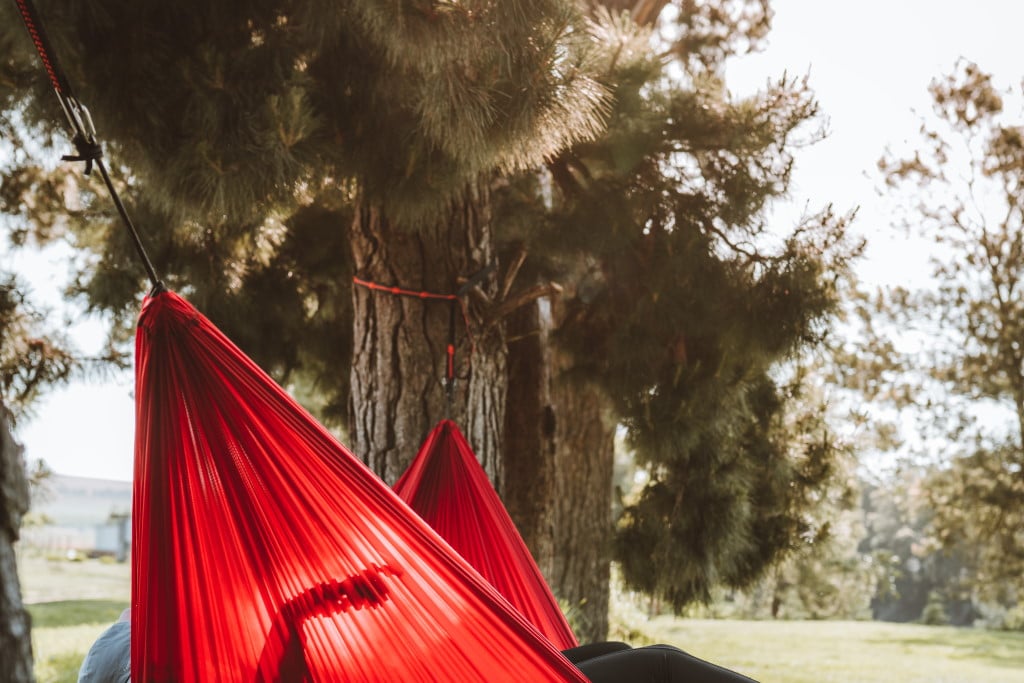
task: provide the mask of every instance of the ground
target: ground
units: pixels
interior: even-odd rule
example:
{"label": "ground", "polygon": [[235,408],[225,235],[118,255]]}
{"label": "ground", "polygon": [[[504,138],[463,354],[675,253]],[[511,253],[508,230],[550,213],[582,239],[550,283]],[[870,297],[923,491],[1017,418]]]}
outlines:
{"label": "ground", "polygon": [[[673,644],[692,654],[737,670],[765,683],[1016,683],[1024,680],[1024,634],[877,622],[797,621],[790,622],[680,619],[662,616],[648,621],[641,613],[621,606],[614,613],[615,637],[635,643],[658,642]],[[38,556],[19,557],[19,570],[25,599],[33,618],[33,645],[38,683],[74,683],[82,657],[96,637],[115,620],[129,601],[129,565],[97,560],[74,561]]]}

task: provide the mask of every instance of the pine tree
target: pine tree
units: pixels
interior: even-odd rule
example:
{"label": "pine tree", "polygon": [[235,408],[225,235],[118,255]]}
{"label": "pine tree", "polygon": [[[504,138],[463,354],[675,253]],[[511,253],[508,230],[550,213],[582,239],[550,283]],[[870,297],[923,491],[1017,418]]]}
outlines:
{"label": "pine tree", "polygon": [[[334,220],[341,239],[325,239],[322,250],[338,247],[333,275],[347,270],[368,281],[448,294],[494,259],[490,229],[489,188],[493,176],[534,165],[567,143],[592,135],[599,126],[604,90],[580,68],[576,20],[570,3],[537,1],[525,3],[320,3],[162,6],[112,1],[100,7],[41,7],[68,72],[120,161],[132,170],[125,184],[138,186],[135,209],[171,286],[193,288],[192,299],[212,313],[235,308],[232,295],[255,284],[271,289],[285,283],[277,321],[285,330],[308,310],[348,313],[331,294],[281,282],[295,272],[273,258],[290,220]],[[348,436],[355,450],[389,481],[401,473],[428,427],[446,411],[439,377],[448,329],[448,309],[356,288],[346,333],[352,353],[351,380],[330,403],[351,405]],[[496,321],[473,339],[478,348],[469,378],[461,384],[454,409],[492,474],[497,475],[504,388],[501,322]],[[103,275],[84,283],[92,301],[123,309],[132,285],[109,225],[93,246],[105,252]],[[45,126],[55,112],[50,99],[29,100],[29,122]],[[242,341],[265,339],[265,328],[232,314]],[[469,313],[477,326],[490,312],[475,306]],[[282,349],[285,371],[296,347]],[[312,217],[312,205],[329,209]]]}
{"label": "pine tree", "polygon": [[[781,363],[820,338],[839,298],[836,286],[859,247],[845,238],[846,219],[826,211],[806,219],[773,248],[764,222],[765,206],[786,193],[790,166],[789,147],[814,119],[817,109],[804,82],[788,79],[745,101],[729,97],[717,72],[727,51],[721,43],[674,80],[648,47],[651,34],[624,15],[598,14],[598,31],[616,47],[605,66],[615,87],[614,107],[605,136],[571,149],[549,165],[550,175],[512,188],[502,213],[527,233],[521,242],[534,245],[536,277],[564,283],[552,337],[571,360],[559,371],[575,393],[594,385],[615,421],[623,424],[652,481],[627,511],[616,540],[616,552],[629,585],[667,599],[675,608],[708,596],[712,585],[745,586],[789,550],[805,530],[802,513],[833,474],[834,448],[798,453],[778,428],[788,399],[775,377]],[[576,462],[599,448],[575,448]],[[680,41],[699,43],[682,25]],[[571,529],[577,513],[555,525]]]}
{"label": "pine tree", "polygon": [[[724,59],[763,38],[770,16],[765,2],[685,3],[681,11],[666,2],[591,2],[589,24],[568,2],[234,3],[167,5],[109,0],[98,6],[45,3],[40,9],[82,99],[89,104],[147,244],[170,287],[183,291],[261,363],[345,431],[350,444],[388,479],[398,475],[446,404],[441,378],[453,307],[350,286],[352,278],[447,294],[493,261],[499,267],[466,296],[468,325],[457,316],[459,376],[453,410],[549,575],[573,587],[564,597],[597,606],[588,635],[601,638],[607,583],[612,426],[624,423],[653,481],[627,513],[617,544],[631,584],[680,604],[707,595],[711,585],[749,583],[801,533],[800,511],[830,472],[827,452],[796,460],[776,428],[787,399],[772,374],[789,355],[820,337],[835,302],[834,282],[855,250],[844,242],[845,219],[824,212],[805,221],[774,247],[763,221],[767,204],[786,195],[794,139],[817,111],[804,82],[785,79],[746,101],[729,97],[719,71]],[[144,280],[124,235],[76,173],[85,211],[68,225],[77,243],[98,257],[75,287],[92,305],[130,322]],[[45,139],[59,118],[40,78],[27,90],[23,77],[0,82],[3,100]],[[5,7],[0,37],[14,46],[4,73],[26,74],[33,55],[8,35],[20,27]],[[653,49],[650,28],[661,18],[674,39]],[[593,435],[571,433],[581,419],[596,427]],[[549,310],[529,307],[540,296],[552,300]]]}
{"label": "pine tree", "polygon": [[45,323],[44,314],[26,301],[24,290],[13,276],[7,276],[0,284],[0,400],[5,406],[4,413],[15,421],[31,413],[32,408],[45,391],[66,382],[81,369],[82,359],[77,356],[63,335]]}
{"label": "pine tree", "polygon": [[[572,354],[561,351],[544,354],[535,350],[541,338],[558,342],[568,311],[592,294],[592,274],[601,257],[602,230],[610,224],[600,221],[562,241],[540,240],[546,252],[558,253],[554,264],[540,265],[534,248],[530,266],[545,272],[533,276],[541,283],[555,275],[562,291],[540,317],[541,324],[509,332],[516,341],[509,352],[544,357],[550,365],[551,403],[532,407],[532,412],[545,417],[542,423],[549,432],[533,450],[551,449],[555,458],[535,462],[531,471],[518,474],[552,482],[553,503],[547,507],[554,519],[544,518],[534,497],[511,495],[507,501],[514,518],[547,523],[555,530],[550,546],[558,550],[548,559],[542,551],[538,560],[558,592],[573,608],[578,627],[592,639],[602,639],[606,631],[613,527],[608,504],[617,416],[605,387],[584,369],[575,371]],[[579,179],[607,172],[606,157],[626,168],[644,154],[643,145],[636,145],[636,120],[657,119],[657,105],[648,110],[637,89],[645,78],[656,93],[661,89],[659,79],[669,69],[652,54],[653,30],[660,25],[665,29],[657,51],[662,55],[673,55],[672,65],[694,70],[716,69],[727,56],[752,45],[767,27],[769,14],[765,3],[745,1],[688,6],[678,13],[668,2],[623,1],[587,3],[600,43],[606,46],[597,68],[616,88],[615,108],[608,133],[585,148],[569,150],[548,164],[548,174],[539,187],[518,194],[534,198],[522,224],[546,225],[549,232],[565,235],[559,208],[551,215],[532,215],[546,196],[559,203],[591,200],[577,188]],[[506,439],[506,463],[520,461],[532,445]],[[515,250],[537,240],[533,232],[522,238],[514,227],[508,230]],[[530,390],[525,388],[513,398],[520,406],[531,403]],[[514,216],[519,206],[504,211]],[[597,194],[609,188],[596,185]],[[533,536],[544,536],[543,526]]]}

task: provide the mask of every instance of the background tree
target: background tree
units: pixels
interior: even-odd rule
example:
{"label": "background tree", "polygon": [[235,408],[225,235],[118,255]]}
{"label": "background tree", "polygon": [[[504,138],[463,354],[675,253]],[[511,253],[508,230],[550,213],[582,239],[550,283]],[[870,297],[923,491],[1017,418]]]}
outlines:
{"label": "background tree", "polygon": [[15,279],[9,276],[6,281],[0,282],[0,397],[12,411],[4,413],[16,419],[30,411],[32,405],[46,389],[66,381],[79,366],[80,360],[73,355],[62,335],[46,326],[42,313],[27,303],[22,289],[17,287]]}
{"label": "background tree", "polygon": [[[618,419],[608,392],[585,368],[577,367],[559,334],[572,310],[590,301],[610,230],[630,230],[625,221],[639,221],[631,228],[639,235],[644,217],[620,206],[614,223],[595,213],[593,223],[585,227],[567,225],[565,207],[574,202],[584,203],[605,191],[620,192],[624,186],[588,182],[596,176],[631,173],[645,154],[656,154],[649,145],[664,114],[656,100],[647,101],[639,90],[650,86],[659,99],[665,86],[662,77],[680,63],[698,63],[703,50],[720,56],[716,63],[750,43],[767,25],[767,5],[759,2],[688,4],[682,11],[666,2],[627,2],[587,2],[595,33],[604,49],[595,64],[604,81],[614,84],[615,105],[607,133],[586,146],[570,149],[550,162],[542,177],[513,185],[499,213],[506,218],[498,233],[512,240],[509,249],[515,253],[532,243],[525,280],[542,285],[553,278],[561,285],[560,293],[531,314],[525,325],[510,329],[510,365],[522,365],[516,358],[544,359],[550,369],[536,378],[551,385],[538,392],[518,381],[510,385],[509,403],[544,419],[533,421],[544,430],[541,434],[529,433],[537,445],[515,439],[523,430],[507,427],[506,464],[528,462],[528,466],[510,472],[506,502],[558,594],[572,606],[577,631],[599,640],[606,632],[613,521],[610,516],[614,439]],[[553,481],[551,502],[538,501],[529,487],[516,486],[511,478]],[[523,458],[524,454],[550,452],[555,458]],[[543,351],[549,342],[561,346],[561,350]],[[655,38],[658,27],[673,38]],[[651,120],[638,127],[634,118]],[[607,204],[615,197],[599,196]]]}
{"label": "background tree", "polygon": [[934,80],[930,86],[934,117],[922,124],[920,144],[906,153],[888,152],[878,165],[893,195],[904,200],[902,222],[940,245],[933,260],[936,289],[919,293],[896,291],[890,299],[892,317],[923,332],[916,366],[924,370],[930,383],[919,383],[915,401],[932,419],[931,429],[951,443],[948,457],[939,459],[928,487],[935,535],[951,552],[966,544],[974,550],[963,556],[980,588],[1019,594],[1024,573],[1024,518],[1020,513],[1024,499],[1024,306],[1021,299],[1024,274],[1024,127],[1003,109],[1010,91],[999,91],[988,74],[969,61],[959,61],[951,75]]}
{"label": "background tree", "polygon": [[[549,575],[570,604],[586,600],[598,613],[585,637],[599,637],[607,589],[612,427],[621,420],[651,476],[651,485],[630,509],[618,543],[631,583],[683,605],[721,582],[736,586],[753,580],[804,533],[803,511],[831,473],[830,452],[792,449],[778,428],[788,399],[773,373],[791,354],[820,337],[835,303],[835,281],[857,249],[845,241],[845,218],[823,211],[788,231],[765,226],[766,207],[787,192],[792,147],[814,139],[815,105],[804,81],[784,79],[749,99],[730,98],[720,75],[723,60],[763,37],[769,18],[766,2],[632,3],[630,15],[594,10],[588,26],[568,3],[409,3],[154,5],[109,0],[98,7],[43,5],[42,12],[84,101],[89,102],[155,261],[171,286],[184,292],[261,363],[338,426],[348,414],[347,439],[385,478],[397,476],[432,422],[445,413],[441,377],[450,308],[350,288],[350,276],[444,293],[494,259],[500,268],[467,298],[473,354],[460,327],[460,382],[454,411]],[[124,237],[79,176],[73,174],[83,214],[66,225],[73,240],[94,255],[72,290],[127,323],[136,309],[143,276]],[[58,118],[40,77],[33,90],[14,77],[2,83],[7,103],[45,140]],[[5,72],[23,75],[33,59],[26,41],[13,42]],[[28,153],[16,162],[26,178],[49,178]],[[557,290],[564,294],[548,307],[528,309],[529,302]],[[0,35],[21,30],[6,7]],[[672,38],[651,42],[656,19]]]}
{"label": "background tree", "polygon": [[0,413],[0,649],[4,654],[4,665],[0,680],[21,683],[34,680],[33,673],[29,616],[22,603],[14,546],[18,539],[30,507],[30,484],[42,484],[50,471],[38,460],[29,477],[21,446],[12,438],[11,429],[16,420],[30,414],[34,404],[45,391],[68,380],[69,376],[80,368],[81,360],[73,354],[63,337],[46,324],[42,313],[27,303],[23,289],[12,275],[0,275]]}
{"label": "background tree", "polygon": [[14,549],[14,544],[18,539],[22,516],[27,512],[29,504],[29,488],[25,475],[21,449],[10,434],[7,412],[0,401],[0,589],[0,651],[4,652],[4,670],[0,677],[3,681],[13,683],[27,683],[34,681],[30,632],[30,618],[22,603]]}
{"label": "background tree", "polygon": [[857,456],[864,447],[865,436],[872,436],[850,426],[856,416],[851,415],[845,390],[833,382],[833,371],[838,357],[834,352],[835,339],[829,338],[823,346],[789,364],[782,386],[789,400],[780,427],[790,433],[786,439],[792,448],[827,453],[832,457],[815,459],[834,469],[812,493],[815,503],[804,508],[803,515],[805,529],[795,547],[750,589],[730,592],[731,600],[745,618],[802,619],[861,619],[868,614],[876,583],[871,560],[859,551],[866,529],[861,500],[862,484]]}
{"label": "background tree", "polygon": [[[34,680],[30,631],[31,619],[22,602],[14,547],[29,511],[30,501],[30,484],[22,449],[10,432],[15,420],[30,414],[34,404],[46,390],[66,381],[79,367],[80,360],[74,356],[63,338],[46,324],[44,314],[30,305],[26,299],[25,290],[12,275],[3,272],[0,276],[0,649],[4,654],[4,666],[0,679],[14,683],[27,683]],[[39,479],[45,479],[47,471],[39,460],[32,473]]]}
{"label": "background tree", "polygon": [[[858,247],[845,241],[845,221],[826,212],[812,217],[772,245],[764,219],[766,205],[787,191],[790,145],[799,144],[800,128],[813,120],[816,109],[804,82],[783,80],[749,100],[730,99],[716,73],[722,62],[694,60],[682,77],[672,80],[664,62],[645,45],[648,35],[625,16],[607,15],[600,27],[620,45],[612,63],[615,105],[606,135],[559,157],[550,169],[554,187],[543,251],[551,257],[545,275],[570,284],[562,295],[555,339],[572,360],[562,371],[563,382],[583,377],[606,397],[611,415],[626,426],[637,453],[651,473],[651,483],[628,512],[616,544],[628,583],[680,606],[706,596],[717,583],[740,585],[755,578],[796,539],[801,495],[766,482],[792,480],[800,467],[774,428],[786,399],[768,372],[797,348],[812,342],[836,300],[835,282]],[[827,465],[805,481],[809,491],[831,473]],[[758,492],[739,482],[766,483]],[[774,528],[753,528],[755,517]],[[747,467],[766,467],[753,477]],[[577,455],[601,450],[576,448]],[[788,321],[770,327],[766,320]]]}
{"label": "background tree", "polygon": [[942,547],[935,535],[935,508],[930,500],[935,468],[905,466],[888,479],[865,487],[863,502],[866,532],[859,549],[874,567],[875,586],[871,601],[871,611],[873,619],[898,622],[919,621],[932,624],[949,623],[969,627],[980,615],[970,581],[964,580],[969,568],[969,551],[966,545]]}
{"label": "background tree", "polygon": [[[329,293],[301,291],[307,284],[287,286],[288,269],[269,261],[301,209],[317,205],[319,213],[306,219],[334,220],[341,236],[317,245],[322,256],[340,243],[334,258],[365,279],[414,289],[453,292],[464,277],[493,261],[489,204],[490,177],[538,163],[567,142],[593,134],[599,124],[603,90],[580,67],[572,3],[539,1],[527,3],[407,3],[399,7],[377,3],[162,7],[109,1],[101,12],[43,5],[42,11],[64,61],[121,161],[130,167],[137,213],[171,286],[187,289],[195,302],[211,313],[244,287],[283,288],[275,303],[293,323],[301,311],[338,310]],[[348,436],[355,450],[389,481],[401,473],[429,425],[445,413],[444,393],[438,381],[448,329],[448,309],[355,289],[347,334],[353,360],[350,380],[329,403],[350,408]],[[455,412],[496,480],[504,395],[504,349],[500,323],[474,337],[480,350],[456,397]],[[91,300],[119,312],[130,306],[139,287],[109,226],[98,237],[105,275],[81,283]],[[45,127],[57,121],[52,100],[40,92],[25,107],[27,121]],[[241,341],[265,339],[265,317],[234,315]],[[476,307],[469,312],[477,324],[491,314]],[[287,346],[282,351],[285,371],[291,365]]]}

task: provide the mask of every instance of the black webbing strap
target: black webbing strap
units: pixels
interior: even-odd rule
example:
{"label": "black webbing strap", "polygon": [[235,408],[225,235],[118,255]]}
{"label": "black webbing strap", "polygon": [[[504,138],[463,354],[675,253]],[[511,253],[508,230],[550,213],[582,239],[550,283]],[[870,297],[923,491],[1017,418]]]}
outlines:
{"label": "black webbing strap", "polygon": [[89,111],[74,95],[67,79],[57,61],[51,44],[44,30],[37,11],[31,0],[15,0],[20,14],[62,108],[72,133],[72,138],[77,154],[62,156],[64,160],[86,162],[85,174],[90,175],[94,163],[98,169],[119,214],[128,231],[153,287],[153,294],[163,291],[164,287],[157,274],[145,250],[138,232],[130,218],[110,178],[102,158],[102,152]]}
{"label": "black webbing strap", "polygon": [[[447,368],[445,385],[447,418],[452,419],[455,386],[456,382],[454,355],[456,340],[456,308],[453,304],[450,309],[449,322],[449,340],[447,346]],[[461,301],[461,297],[465,296],[471,289],[484,281],[496,267],[496,262],[492,261],[479,271],[470,277],[456,292],[457,301]]]}

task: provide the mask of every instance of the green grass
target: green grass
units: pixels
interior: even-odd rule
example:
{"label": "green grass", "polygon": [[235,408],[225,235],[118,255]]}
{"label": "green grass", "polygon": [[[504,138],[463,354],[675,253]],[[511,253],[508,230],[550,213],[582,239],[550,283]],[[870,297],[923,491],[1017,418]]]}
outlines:
{"label": "green grass", "polygon": [[82,660],[97,637],[117,619],[130,600],[130,569],[128,565],[92,560],[73,562],[22,555],[19,559],[19,575],[23,596],[32,617],[32,642],[37,683],[75,683]]}
{"label": "green grass", "polygon": [[[83,658],[93,643],[105,629],[109,627],[125,605],[118,609],[113,619],[106,621],[94,621],[101,616],[106,616],[110,611],[109,606],[102,601],[80,601],[75,610],[86,622],[70,625],[42,627],[33,625],[32,640],[36,679],[38,683],[75,683]],[[89,602],[100,602],[93,617],[86,614]],[[30,613],[35,617],[37,606],[29,606]],[[61,603],[46,603],[44,607]]]}
{"label": "green grass", "polygon": [[40,556],[21,555],[18,560],[20,582],[24,601],[28,604],[68,600],[103,599],[119,600],[127,603],[130,599],[130,568],[128,564],[94,560],[73,561],[48,559]]}
{"label": "green grass", "polygon": [[[636,644],[659,642],[675,645],[694,655],[741,672],[766,683],[1024,683],[1024,634],[876,622],[696,620],[660,617],[647,621],[637,610],[618,618],[620,633],[613,636]],[[116,619],[129,600],[129,567],[95,561],[76,562],[50,561],[39,558],[20,558],[20,575],[33,622],[32,634],[38,683],[74,682],[82,659],[94,640]]]}
{"label": "green grass", "polygon": [[117,620],[122,612],[128,605],[126,601],[108,600],[70,600],[45,603],[39,603],[27,606],[32,617],[33,629],[54,629],[91,623],[105,624],[109,625]]}
{"label": "green grass", "polygon": [[1024,633],[1010,633],[958,628],[872,622],[795,621],[791,622],[677,619],[669,617],[658,617],[638,627],[651,641],[673,644],[694,655],[736,670],[766,683],[981,683],[1019,683],[1024,680]]}

